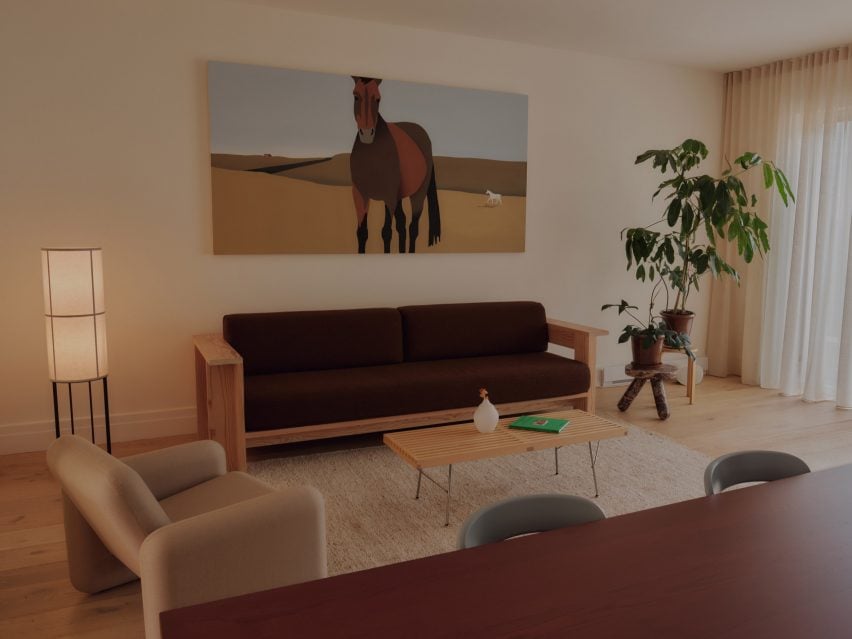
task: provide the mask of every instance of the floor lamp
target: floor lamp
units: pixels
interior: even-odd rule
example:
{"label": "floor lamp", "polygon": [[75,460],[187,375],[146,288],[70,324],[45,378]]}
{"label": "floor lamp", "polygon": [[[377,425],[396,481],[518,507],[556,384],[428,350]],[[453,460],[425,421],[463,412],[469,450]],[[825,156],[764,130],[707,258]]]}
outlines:
{"label": "floor lamp", "polygon": [[94,444],[95,436],[92,391],[92,382],[102,380],[107,452],[111,452],[111,442],[107,377],[108,372],[103,284],[102,252],[100,248],[44,248],[42,252],[42,265],[47,349],[50,379],[52,383],[56,438],[60,436],[58,389],[59,384],[67,384],[72,434],[75,430],[72,384],[87,383],[88,390],[91,436]]}

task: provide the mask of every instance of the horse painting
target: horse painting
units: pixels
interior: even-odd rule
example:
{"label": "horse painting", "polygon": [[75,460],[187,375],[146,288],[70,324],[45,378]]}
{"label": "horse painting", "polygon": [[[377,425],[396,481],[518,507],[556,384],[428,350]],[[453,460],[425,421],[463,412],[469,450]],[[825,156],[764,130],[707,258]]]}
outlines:
{"label": "horse painting", "polygon": [[[419,232],[419,222],[425,204],[428,200],[428,245],[432,246],[441,239],[441,223],[431,142],[427,133],[420,125],[409,122],[386,122],[379,113],[381,79],[354,76],[354,114],[358,129],[350,157],[350,166],[353,199],[357,218],[358,253],[365,253],[368,234],[367,219],[370,200],[384,202],[385,217],[382,235],[385,253],[390,253],[392,236],[392,217],[395,223],[401,253],[414,253]],[[404,198],[410,198],[411,218],[406,230],[406,216],[401,203]]]}

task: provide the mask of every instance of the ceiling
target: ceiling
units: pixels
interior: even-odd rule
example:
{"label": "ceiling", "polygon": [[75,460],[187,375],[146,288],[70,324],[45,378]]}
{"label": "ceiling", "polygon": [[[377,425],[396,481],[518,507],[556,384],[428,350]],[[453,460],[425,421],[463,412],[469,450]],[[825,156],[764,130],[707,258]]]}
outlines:
{"label": "ceiling", "polygon": [[237,0],[299,11],[345,17],[593,53],[723,71],[739,69],[852,42],[852,0]]}

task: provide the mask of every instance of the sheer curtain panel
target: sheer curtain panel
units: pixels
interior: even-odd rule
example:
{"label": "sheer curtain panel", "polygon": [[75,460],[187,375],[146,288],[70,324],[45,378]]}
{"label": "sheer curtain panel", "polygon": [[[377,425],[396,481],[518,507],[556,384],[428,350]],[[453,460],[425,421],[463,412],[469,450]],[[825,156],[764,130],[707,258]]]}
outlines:
{"label": "sheer curtain panel", "polygon": [[[708,349],[712,374],[741,374],[744,383],[755,383],[812,401],[835,400],[840,407],[852,407],[852,223],[852,65],[849,46],[732,73],[726,75],[726,107],[723,149],[728,159],[750,149],[774,160],[787,175],[798,200],[788,208],[764,191],[761,214],[769,221],[771,248],[764,263],[756,261],[743,270],[743,285],[738,288],[732,282],[714,281]],[[760,185],[751,183],[750,187],[760,194]]]}

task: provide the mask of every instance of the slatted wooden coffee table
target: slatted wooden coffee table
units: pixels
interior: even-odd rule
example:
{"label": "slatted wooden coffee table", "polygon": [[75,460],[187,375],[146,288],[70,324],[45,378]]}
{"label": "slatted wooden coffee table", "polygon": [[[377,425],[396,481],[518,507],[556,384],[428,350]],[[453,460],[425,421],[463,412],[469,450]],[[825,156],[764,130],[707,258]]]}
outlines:
{"label": "slatted wooden coffee table", "polygon": [[[551,448],[554,449],[555,474],[559,473],[559,447],[587,442],[596,498],[598,493],[595,465],[601,440],[627,435],[626,428],[602,418],[579,410],[569,410],[541,414],[546,417],[568,419],[570,424],[559,434],[512,429],[507,426],[517,417],[501,418],[495,431],[485,434],[478,432],[472,422],[460,424],[386,433],[383,438],[384,443],[408,464],[419,472],[415,499],[419,499],[421,483],[424,476],[447,493],[445,526],[449,524],[453,464]],[[424,471],[439,466],[448,466],[447,484],[446,488]]]}

